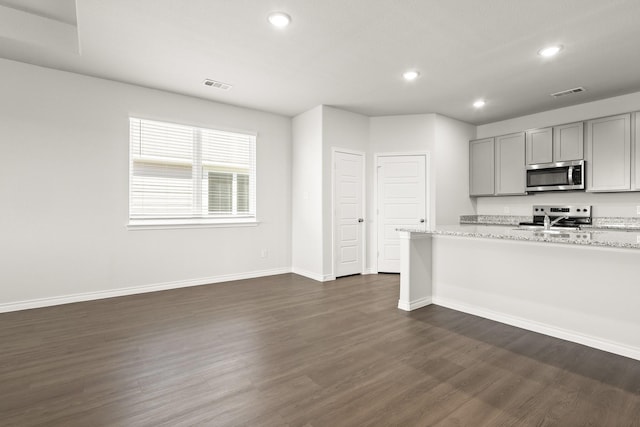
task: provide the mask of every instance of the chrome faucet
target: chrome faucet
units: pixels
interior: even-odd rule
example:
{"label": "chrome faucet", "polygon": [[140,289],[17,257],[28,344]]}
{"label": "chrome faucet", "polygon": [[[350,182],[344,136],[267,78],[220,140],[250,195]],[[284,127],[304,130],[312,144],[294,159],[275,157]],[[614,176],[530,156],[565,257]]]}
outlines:
{"label": "chrome faucet", "polygon": [[567,216],[562,216],[558,217],[553,220],[551,220],[549,216],[545,213],[544,220],[544,230],[548,230],[554,225],[561,220],[565,219],[569,219],[568,218]]}

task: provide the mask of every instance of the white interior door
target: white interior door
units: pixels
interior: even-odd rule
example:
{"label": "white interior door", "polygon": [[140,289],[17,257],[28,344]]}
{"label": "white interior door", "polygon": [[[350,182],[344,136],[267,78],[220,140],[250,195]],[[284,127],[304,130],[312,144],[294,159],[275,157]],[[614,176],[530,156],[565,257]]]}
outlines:
{"label": "white interior door", "polygon": [[377,271],[382,272],[400,272],[400,243],[396,229],[404,227],[424,229],[428,222],[426,207],[426,155],[401,155],[399,156],[378,156],[377,161],[377,240],[378,244]]}
{"label": "white interior door", "polygon": [[334,249],[335,277],[363,273],[363,229],[364,225],[363,214],[363,168],[364,160],[363,155],[336,151],[334,155]]}

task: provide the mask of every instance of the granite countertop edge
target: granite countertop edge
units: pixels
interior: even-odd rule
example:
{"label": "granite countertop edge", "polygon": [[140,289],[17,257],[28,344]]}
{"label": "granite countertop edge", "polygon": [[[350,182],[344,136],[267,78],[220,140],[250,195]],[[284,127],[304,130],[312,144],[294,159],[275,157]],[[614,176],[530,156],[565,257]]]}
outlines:
{"label": "granite countertop edge", "polygon": [[[583,229],[608,230],[640,231],[640,217],[594,217],[591,225],[582,226]],[[534,219],[530,216],[502,215],[461,215],[459,219],[459,224],[480,225],[517,225],[521,222],[530,222]]]}
{"label": "granite countertop edge", "polygon": [[[621,223],[623,224],[604,224],[582,225],[581,228],[583,231],[594,230],[627,231],[636,231],[640,232],[640,225],[635,225],[627,224]],[[492,222],[464,221],[460,221],[460,225],[475,225],[498,226],[518,226],[520,222],[500,223]]]}
{"label": "granite countertop edge", "polygon": [[[398,231],[447,236],[467,237],[476,238],[485,238],[505,240],[538,242],[569,245],[576,246],[590,246],[624,249],[640,249],[640,243],[634,243],[612,240],[577,240],[566,238],[535,236],[531,230],[531,233],[518,235],[505,232],[502,233],[496,232],[496,228],[504,228],[506,232],[509,225],[501,224],[491,224],[487,225],[474,223],[475,224],[462,224],[460,225],[485,226],[493,228],[487,231],[451,230],[439,229],[431,230],[404,228],[399,228]],[[609,231],[621,231],[620,227]],[[513,230],[509,227],[508,230]]]}

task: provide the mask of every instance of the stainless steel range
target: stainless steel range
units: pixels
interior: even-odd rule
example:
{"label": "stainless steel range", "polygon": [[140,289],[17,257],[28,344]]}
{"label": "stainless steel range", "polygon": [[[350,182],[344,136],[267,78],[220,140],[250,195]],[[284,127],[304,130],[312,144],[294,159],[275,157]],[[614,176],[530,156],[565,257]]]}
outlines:
{"label": "stainless steel range", "polygon": [[556,205],[534,205],[532,209],[533,222],[524,222],[520,223],[520,227],[530,227],[534,229],[542,228],[547,229],[554,227],[566,229],[579,229],[581,225],[592,225],[591,206],[582,205],[578,206],[574,205],[570,206]]}

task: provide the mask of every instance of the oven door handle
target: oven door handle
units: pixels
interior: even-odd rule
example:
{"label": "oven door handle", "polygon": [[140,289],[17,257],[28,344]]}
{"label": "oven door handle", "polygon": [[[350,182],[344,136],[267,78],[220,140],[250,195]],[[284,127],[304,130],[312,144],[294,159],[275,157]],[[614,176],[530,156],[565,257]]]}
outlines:
{"label": "oven door handle", "polygon": [[573,176],[574,166],[569,166],[568,169],[568,182],[570,186],[573,186],[574,184]]}

